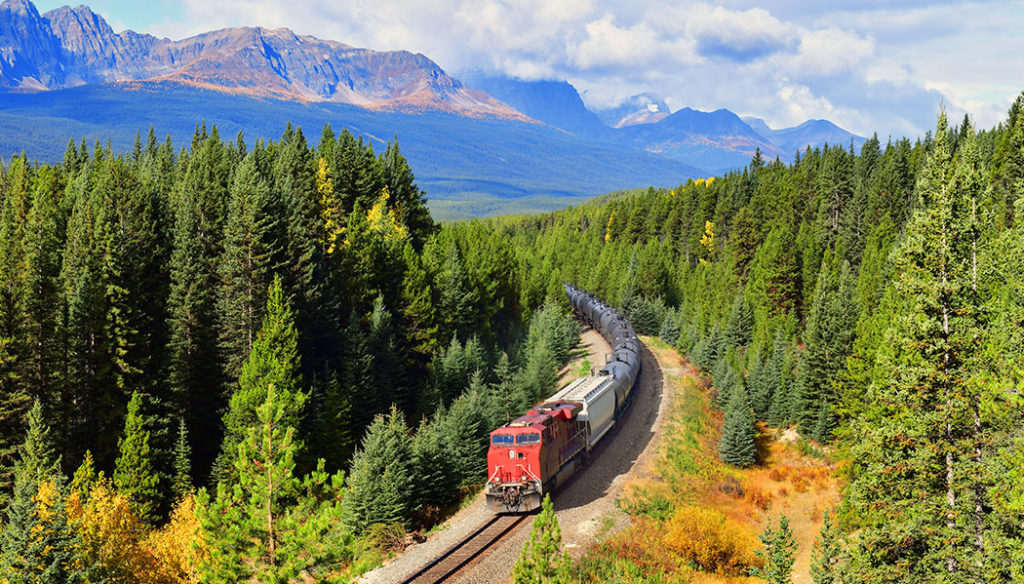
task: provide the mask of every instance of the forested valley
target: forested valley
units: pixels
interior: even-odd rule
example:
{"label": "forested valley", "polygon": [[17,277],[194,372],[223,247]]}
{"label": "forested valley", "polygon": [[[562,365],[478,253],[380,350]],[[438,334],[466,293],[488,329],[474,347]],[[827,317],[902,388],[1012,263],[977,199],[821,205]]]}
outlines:
{"label": "forested valley", "polygon": [[[939,118],[935,131],[918,141],[869,139],[858,153],[843,144],[799,152],[792,164],[755,157],[746,169],[664,190],[619,193],[556,213],[435,225],[396,143],[377,154],[359,138],[325,128],[315,147],[294,127],[271,142],[227,141],[201,126],[187,149],[150,135],[125,154],[72,141],[61,165],[38,165],[18,156],[5,165],[0,196],[0,451],[5,512],[0,536],[0,578],[10,582],[202,582],[346,580],[373,565],[407,529],[430,527],[482,483],[487,433],[549,392],[579,332],[566,307],[562,283],[572,282],[620,306],[639,332],[666,340],[711,376],[715,403],[726,412],[720,458],[737,467],[756,465],[755,420],[795,431],[836,451],[847,484],[835,527],[840,544],[825,562],[817,582],[1009,582],[1024,578],[1024,543],[1020,382],[1024,305],[1024,100],[1018,98],[1004,124],[986,132]],[[671,582],[652,573],[635,582]]]}
{"label": "forested valley", "polygon": [[5,512],[0,540],[0,580],[7,582],[189,582],[288,581],[299,576],[342,581],[373,564],[392,539],[402,540],[407,528],[432,526],[471,486],[481,484],[488,432],[552,389],[558,367],[579,333],[563,306],[519,296],[513,249],[508,241],[477,241],[474,227],[439,228],[431,219],[410,168],[394,142],[378,155],[361,139],[326,128],[313,148],[299,129],[288,127],[280,140],[246,145],[243,136],[227,142],[203,125],[186,150],[148,134],[127,154],[71,141],[62,165],[38,165],[18,156],[4,166],[0,223],[0,491]]}

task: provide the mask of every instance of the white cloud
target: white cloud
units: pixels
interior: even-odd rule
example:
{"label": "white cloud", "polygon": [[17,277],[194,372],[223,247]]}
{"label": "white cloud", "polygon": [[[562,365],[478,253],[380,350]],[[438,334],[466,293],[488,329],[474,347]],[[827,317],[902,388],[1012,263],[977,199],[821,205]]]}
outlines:
{"label": "white cloud", "polygon": [[291,28],[297,32],[375,49],[407,49],[427,55],[449,71],[480,69],[522,77],[567,79],[584,92],[588,105],[608,106],[645,91],[664,98],[673,108],[726,109],[761,116],[777,126],[801,122],[808,117],[828,117],[858,133],[919,134],[931,127],[940,98],[956,108],[974,112],[979,126],[987,127],[999,121],[1019,89],[1005,79],[1024,68],[1024,43],[1019,33],[1024,22],[1024,6],[1017,0],[978,0],[974,2],[915,0],[894,4],[885,0],[850,0],[797,6],[782,0],[568,0],[292,0],[183,0],[181,21],[169,21],[153,32],[177,38],[219,27],[245,25]]}

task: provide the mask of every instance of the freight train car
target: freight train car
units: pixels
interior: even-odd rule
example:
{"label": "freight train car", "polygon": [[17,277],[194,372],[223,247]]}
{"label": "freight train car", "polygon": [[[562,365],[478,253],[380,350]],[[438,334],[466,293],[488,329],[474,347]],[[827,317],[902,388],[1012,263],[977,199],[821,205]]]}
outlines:
{"label": "freight train car", "polygon": [[566,290],[575,313],[601,334],[613,349],[597,374],[578,379],[534,407],[524,415],[493,431],[487,458],[489,476],[485,491],[489,508],[495,512],[527,512],[540,507],[543,495],[557,488],[587,462],[592,451],[614,426],[631,402],[632,393],[640,372],[639,341],[631,325],[615,309],[582,290],[566,284]]}

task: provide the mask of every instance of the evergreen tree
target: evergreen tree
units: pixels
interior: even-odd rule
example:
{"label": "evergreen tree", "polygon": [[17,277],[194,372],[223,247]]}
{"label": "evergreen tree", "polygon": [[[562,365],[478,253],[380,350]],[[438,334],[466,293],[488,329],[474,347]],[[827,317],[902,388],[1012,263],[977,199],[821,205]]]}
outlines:
{"label": "evergreen tree", "polygon": [[810,573],[815,584],[835,584],[840,580],[837,566],[841,549],[837,528],[832,519],[830,512],[826,510],[824,514],[823,524],[820,531],[820,538],[815,543],[812,552]]}
{"label": "evergreen tree", "polygon": [[835,266],[836,258],[828,251],[821,267],[805,335],[805,349],[797,368],[794,402],[794,415],[803,435],[822,441],[826,439],[832,427],[832,410],[837,404],[838,397],[834,389],[836,375],[844,365],[854,338],[857,315],[854,309],[854,280],[848,263],[843,261],[841,266]]}
{"label": "evergreen tree", "polygon": [[204,581],[215,584],[248,581],[283,583],[297,580],[305,572],[312,574],[330,574],[342,551],[344,535],[336,530],[339,523],[336,491],[342,480],[340,475],[330,479],[321,466],[311,475],[301,481],[294,475],[296,447],[293,427],[287,425],[291,404],[279,399],[274,384],[267,384],[264,402],[256,410],[257,423],[247,429],[247,437],[239,443],[233,461],[235,482],[218,484],[217,498],[212,502],[204,490],[200,492],[197,509],[209,554],[200,566]]}
{"label": "evergreen tree", "polygon": [[756,446],[755,442],[756,434],[755,419],[745,389],[741,386],[737,386],[730,394],[725,410],[725,419],[723,424],[721,438],[718,445],[719,453],[723,461],[731,465],[743,468],[751,466],[756,462]]}
{"label": "evergreen tree", "polygon": [[19,458],[15,470],[14,496],[6,511],[6,520],[0,533],[0,579],[13,584],[48,584],[52,582],[89,582],[89,569],[78,550],[78,542],[66,510],[63,489],[64,478],[60,475],[59,464],[48,425],[43,421],[42,409],[38,400],[28,414],[28,429],[25,441],[19,449]]}
{"label": "evergreen tree", "polygon": [[965,582],[986,580],[1000,562],[987,546],[995,535],[989,516],[990,453],[985,445],[1001,421],[1000,406],[981,407],[990,400],[981,348],[989,331],[978,284],[979,205],[981,193],[973,134],[968,136],[955,159],[945,117],[941,115],[930,155],[918,182],[919,205],[907,226],[906,237],[895,252],[896,278],[893,284],[898,308],[877,359],[885,371],[878,383],[869,387],[865,402],[870,405],[854,424],[860,439],[852,445],[855,474],[846,499],[862,527],[853,540],[846,581],[926,581]]}
{"label": "evergreen tree", "polygon": [[752,576],[763,578],[769,584],[790,584],[792,580],[792,572],[797,546],[788,519],[785,515],[780,515],[777,529],[773,527],[770,522],[759,538],[766,549],[756,551],[757,556],[763,561],[763,567],[752,570]]}
{"label": "evergreen tree", "polygon": [[113,482],[118,491],[130,499],[139,518],[145,521],[153,521],[159,497],[159,477],[154,470],[149,443],[150,434],[145,428],[141,412],[142,400],[141,394],[134,392],[128,406],[124,431],[118,445],[120,454],[117,459],[113,476]]}
{"label": "evergreen tree", "polygon": [[242,365],[253,348],[263,317],[268,289],[272,283],[273,274],[282,266],[284,258],[285,236],[281,222],[282,208],[272,193],[269,163],[263,148],[258,146],[241,163],[235,173],[231,188],[231,196],[225,230],[224,251],[219,262],[219,273],[223,284],[219,290],[217,313],[220,319],[220,341],[227,380],[237,378]]}
{"label": "evergreen tree", "polygon": [[561,531],[549,495],[545,495],[540,512],[533,523],[529,539],[523,548],[518,559],[513,568],[512,580],[514,584],[569,584],[571,580],[571,561],[567,553],[561,550],[562,542]]}
{"label": "evergreen tree", "polygon": [[297,339],[292,313],[284,297],[281,278],[275,277],[269,289],[265,318],[250,355],[242,367],[237,387],[231,396],[228,408],[224,415],[224,436],[218,466],[221,479],[232,472],[235,466],[233,461],[238,445],[257,421],[255,417],[257,406],[265,401],[269,387],[273,387],[284,416],[283,424],[294,429],[299,423],[307,396],[301,385]]}
{"label": "evergreen tree", "polygon": [[379,415],[367,430],[360,449],[354,457],[346,484],[348,493],[344,510],[344,522],[353,532],[360,533],[371,525],[378,523],[406,523],[414,502],[414,486],[417,478],[413,475],[413,450],[404,415],[393,407],[388,415]]}
{"label": "evergreen tree", "polygon": [[429,514],[432,509],[443,509],[456,495],[459,483],[459,477],[449,469],[453,458],[451,449],[452,445],[443,434],[441,428],[443,412],[438,409],[431,418],[424,418],[413,436],[412,451],[413,469],[417,479],[415,483],[416,509],[421,514]]}
{"label": "evergreen tree", "polygon": [[191,465],[191,450],[187,428],[184,419],[179,419],[179,424],[178,435],[175,448],[174,465],[174,473],[172,485],[172,493],[176,501],[179,501],[188,494],[192,492],[193,487]]}

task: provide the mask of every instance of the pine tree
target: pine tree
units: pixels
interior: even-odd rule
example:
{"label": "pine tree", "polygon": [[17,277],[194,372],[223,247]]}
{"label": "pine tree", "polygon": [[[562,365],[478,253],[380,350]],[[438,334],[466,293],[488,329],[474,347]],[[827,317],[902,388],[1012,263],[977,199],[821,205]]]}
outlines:
{"label": "pine tree", "polygon": [[191,448],[186,424],[182,417],[179,421],[178,435],[175,448],[174,467],[174,473],[172,487],[172,493],[176,501],[179,501],[188,494],[191,493],[193,488],[191,466]]}
{"label": "pine tree", "polygon": [[301,385],[296,332],[291,311],[284,297],[281,278],[275,277],[269,289],[265,318],[250,355],[242,367],[237,387],[232,394],[227,411],[224,415],[224,435],[221,454],[217,466],[221,481],[234,471],[233,459],[238,445],[244,438],[250,428],[256,425],[256,408],[266,399],[268,387],[273,387],[283,412],[284,424],[293,428],[298,426],[307,396]]}
{"label": "pine tree", "polygon": [[124,432],[118,444],[120,454],[117,459],[113,476],[113,483],[117,490],[131,500],[136,514],[144,521],[153,521],[160,494],[159,485],[159,478],[154,469],[149,443],[150,434],[145,428],[141,412],[142,402],[141,394],[134,392],[128,406]]}
{"label": "pine tree", "polygon": [[788,519],[785,515],[780,515],[777,529],[773,527],[770,522],[759,538],[766,549],[755,551],[756,555],[763,561],[763,567],[752,570],[752,576],[763,578],[769,584],[791,584],[792,572],[797,546]]}
{"label": "pine tree", "polygon": [[852,542],[847,581],[886,581],[903,580],[961,582],[985,580],[999,561],[987,546],[995,535],[989,513],[991,454],[986,445],[1003,418],[998,403],[982,408],[993,397],[984,376],[986,369],[982,348],[989,330],[978,283],[979,207],[982,193],[973,135],[968,135],[955,158],[945,117],[941,114],[932,149],[918,182],[919,205],[907,225],[905,238],[894,254],[896,276],[893,284],[898,308],[877,359],[882,368],[878,383],[869,387],[864,402],[869,405],[854,424],[859,440],[852,445],[855,473],[846,498],[862,527]]}
{"label": "pine tree", "polygon": [[360,533],[371,525],[378,523],[406,523],[414,503],[413,490],[416,478],[413,474],[413,452],[404,415],[393,407],[389,414],[378,416],[367,430],[360,449],[354,457],[346,484],[348,492],[344,512],[345,523],[353,532]]}
{"label": "pine tree", "polygon": [[571,561],[567,552],[561,550],[562,544],[561,531],[549,495],[545,495],[540,513],[534,520],[529,539],[523,548],[518,559],[513,568],[512,580],[514,584],[569,584],[571,580]]}
{"label": "pine tree", "polygon": [[718,445],[719,453],[723,461],[734,466],[745,468],[753,465],[756,461],[756,432],[755,420],[746,391],[742,386],[737,386],[730,394],[725,411],[725,418],[722,429],[722,435]]}
{"label": "pine tree", "polygon": [[314,473],[300,480],[294,475],[297,446],[293,440],[294,428],[288,425],[290,403],[280,400],[273,384],[267,384],[264,402],[256,410],[257,423],[247,429],[247,435],[232,458],[235,465],[233,482],[219,482],[216,499],[212,501],[205,490],[199,491],[197,509],[209,554],[200,566],[204,581],[213,584],[225,584],[243,581],[288,582],[297,580],[305,572],[319,579],[331,576],[345,551],[345,536],[338,531],[341,475],[331,477],[324,472],[322,461]]}
{"label": "pine tree", "polygon": [[836,584],[839,580],[839,573],[837,565],[841,548],[837,527],[833,521],[830,513],[827,509],[824,514],[823,524],[820,531],[820,538],[815,543],[812,551],[810,573],[815,584]]}

